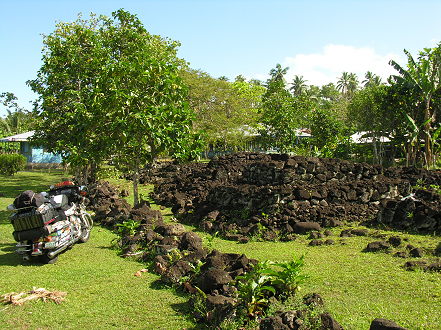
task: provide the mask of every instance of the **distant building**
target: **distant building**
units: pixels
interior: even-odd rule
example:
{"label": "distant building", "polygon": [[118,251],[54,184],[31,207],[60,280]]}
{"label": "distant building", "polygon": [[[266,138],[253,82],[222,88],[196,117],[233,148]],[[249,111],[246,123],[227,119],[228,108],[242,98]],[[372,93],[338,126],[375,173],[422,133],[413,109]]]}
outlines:
{"label": "distant building", "polygon": [[40,164],[44,163],[57,164],[61,163],[62,159],[61,155],[57,155],[49,152],[45,152],[44,147],[36,147],[31,145],[30,140],[34,133],[34,131],[30,131],[20,134],[14,135],[0,139],[0,153],[11,153],[15,152],[24,155],[27,159],[27,163],[36,163]]}

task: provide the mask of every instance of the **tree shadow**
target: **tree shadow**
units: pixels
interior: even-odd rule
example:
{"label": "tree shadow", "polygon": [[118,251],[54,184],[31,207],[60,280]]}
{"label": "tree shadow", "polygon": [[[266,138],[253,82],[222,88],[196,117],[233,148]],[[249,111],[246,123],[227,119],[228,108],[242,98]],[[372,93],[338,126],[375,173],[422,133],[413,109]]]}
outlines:
{"label": "tree shadow", "polygon": [[15,252],[15,243],[0,243],[0,251],[3,252],[0,256],[0,266],[13,266],[24,265],[23,262],[23,257]]}

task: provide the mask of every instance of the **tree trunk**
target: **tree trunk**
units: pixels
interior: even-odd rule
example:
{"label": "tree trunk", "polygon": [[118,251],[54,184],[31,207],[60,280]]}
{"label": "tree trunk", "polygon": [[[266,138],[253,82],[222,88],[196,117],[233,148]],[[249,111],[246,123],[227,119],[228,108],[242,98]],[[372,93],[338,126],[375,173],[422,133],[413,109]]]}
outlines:
{"label": "tree trunk", "polygon": [[138,187],[139,175],[140,157],[139,152],[136,159],[135,170],[134,168],[133,179],[133,186],[134,202],[134,206],[138,205],[139,203]]}

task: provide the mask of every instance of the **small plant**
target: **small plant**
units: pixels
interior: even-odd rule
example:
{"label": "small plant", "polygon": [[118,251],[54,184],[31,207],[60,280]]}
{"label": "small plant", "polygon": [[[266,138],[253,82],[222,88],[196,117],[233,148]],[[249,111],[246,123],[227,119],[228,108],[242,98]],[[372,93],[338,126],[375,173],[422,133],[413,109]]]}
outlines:
{"label": "small plant", "polygon": [[219,233],[219,231],[216,231],[214,234],[209,237],[204,237],[204,239],[206,239],[208,243],[207,246],[209,250],[212,250],[213,248],[213,242],[216,237],[218,237]]}
{"label": "small plant", "polygon": [[140,225],[141,221],[138,221],[136,222],[132,219],[128,221],[125,221],[121,224],[116,224],[117,227],[119,227],[117,233],[119,236],[128,235],[132,236],[136,234],[137,230],[137,229]]}
{"label": "small plant", "polygon": [[427,188],[424,185],[425,181],[426,180],[424,180],[420,178],[420,179],[417,180],[417,184],[414,186],[412,187],[415,189],[421,189],[425,190]]}
{"label": "small plant", "polygon": [[309,277],[305,275],[301,275],[301,269],[304,265],[304,259],[305,255],[302,255],[298,260],[293,254],[293,261],[285,262],[271,263],[275,266],[282,268],[279,272],[269,268],[264,271],[264,273],[270,275],[272,278],[272,285],[278,286],[281,288],[281,292],[286,292],[290,295],[295,295],[296,291],[300,291],[300,285]]}
{"label": "small plant", "polygon": [[433,184],[429,186],[431,187],[431,188],[435,190],[438,194],[441,194],[441,189],[439,185],[435,185]]}
{"label": "small plant", "polygon": [[275,289],[271,286],[270,275],[266,274],[270,263],[268,260],[264,262],[260,262],[254,266],[253,271],[236,277],[235,284],[239,291],[238,292],[239,304],[242,304],[247,310],[247,315],[254,318],[263,314],[263,310],[267,307],[269,302],[268,299],[271,294],[275,295]]}

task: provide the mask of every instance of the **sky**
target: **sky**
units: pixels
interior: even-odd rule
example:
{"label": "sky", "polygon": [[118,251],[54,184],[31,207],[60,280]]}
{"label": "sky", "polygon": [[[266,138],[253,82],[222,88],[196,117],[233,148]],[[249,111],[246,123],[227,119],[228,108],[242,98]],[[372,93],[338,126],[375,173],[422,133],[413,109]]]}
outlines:
{"label": "sky", "polygon": [[[93,14],[111,16],[112,12],[122,8],[138,16],[148,32],[181,42],[177,56],[185,59],[193,69],[199,69],[216,78],[226,75],[232,82],[239,73],[248,78],[266,80],[270,71],[278,64],[289,68],[285,78],[289,84],[296,75],[302,76],[308,85],[321,86],[332,82],[336,84],[343,71],[356,73],[361,83],[367,70],[377,74],[385,81],[392,74],[397,72],[387,63],[392,59],[404,67],[407,63],[404,48],[415,57],[426,47],[434,47],[441,42],[441,1],[437,0],[355,0],[351,1],[329,0],[266,0],[133,0],[121,1],[99,0],[0,0],[1,15],[0,24],[0,92],[12,92],[17,96],[19,106],[32,110],[32,103],[37,97],[26,84],[26,80],[35,79],[41,64],[43,36],[54,32],[56,21],[69,22],[75,21],[81,12],[86,19]],[[7,116],[6,108],[0,105],[0,116]]]}

